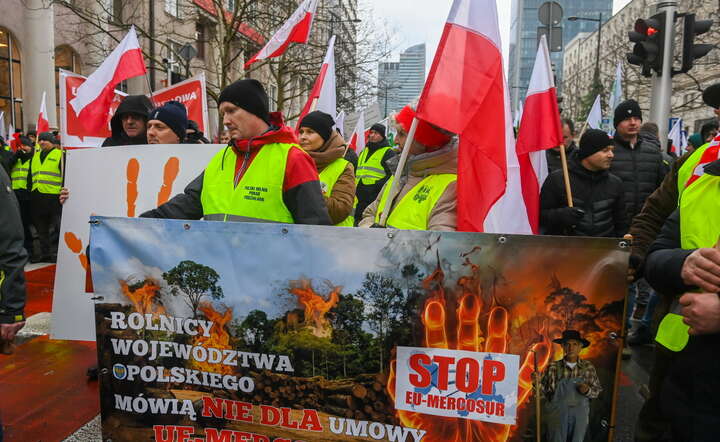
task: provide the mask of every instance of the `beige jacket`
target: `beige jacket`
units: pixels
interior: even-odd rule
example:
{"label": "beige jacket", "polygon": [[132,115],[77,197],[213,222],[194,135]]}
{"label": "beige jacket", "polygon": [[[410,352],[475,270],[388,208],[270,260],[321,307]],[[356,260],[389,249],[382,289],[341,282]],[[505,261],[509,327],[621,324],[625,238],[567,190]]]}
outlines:
{"label": "beige jacket", "polygon": [[[406,173],[401,179],[401,187],[398,195],[395,199],[391,209],[416,185],[427,176],[437,174],[457,173],[457,141],[455,137],[449,144],[437,151],[423,154],[408,158]],[[446,189],[431,212],[428,222],[428,230],[455,231],[457,226],[456,193],[456,182],[452,182]],[[381,198],[385,190],[385,186],[374,202],[369,205],[363,213],[362,219],[359,223],[358,227],[370,227],[374,224],[376,212]],[[399,155],[392,159],[400,159]],[[389,180],[386,186],[390,185]]]}
{"label": "beige jacket", "polygon": [[[343,221],[352,214],[355,196],[355,175],[353,165],[348,163],[344,171],[341,175],[333,188],[331,196],[324,193],[325,202],[331,219],[334,225]],[[323,169],[336,160],[343,157],[347,148],[346,144],[342,137],[335,130],[331,136],[318,151],[307,153],[313,158],[319,173],[323,171]]]}

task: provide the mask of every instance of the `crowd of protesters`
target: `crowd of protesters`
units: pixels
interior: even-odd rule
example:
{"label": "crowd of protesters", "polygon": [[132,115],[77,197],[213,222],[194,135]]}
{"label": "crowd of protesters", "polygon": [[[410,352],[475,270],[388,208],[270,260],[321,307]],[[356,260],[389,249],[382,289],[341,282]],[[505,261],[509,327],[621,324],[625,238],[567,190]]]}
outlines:
{"label": "crowd of protesters", "polygon": [[[38,134],[34,131],[11,133],[15,141],[0,139],[0,164],[9,177],[12,189],[18,202],[24,234],[24,248],[31,263],[56,263],[63,201],[67,200],[68,192],[64,187],[65,156],[60,144],[60,138],[57,130]],[[111,136],[104,140],[101,146],[115,146],[153,144],[204,144],[209,143],[195,121],[188,120],[186,106],[173,101],[154,109],[150,100],[144,95],[132,95],[125,98],[116,111],[110,122]]]}
{"label": "crowd of protesters", "polygon": [[[712,441],[710,433],[720,425],[719,358],[710,362],[701,355],[720,348],[720,299],[720,253],[714,248],[720,235],[719,189],[720,166],[717,154],[707,161],[719,124],[710,122],[691,138],[688,152],[678,158],[662,151],[657,125],[644,121],[639,103],[629,99],[614,108],[613,136],[593,128],[577,134],[572,120],[562,120],[566,169],[562,164],[561,147],[546,151],[548,175],[540,191],[540,228],[541,234],[624,238],[631,241],[628,299],[626,344],[641,345],[658,341],[648,398],[638,421],[637,440],[658,440],[670,433],[672,440]],[[418,123],[406,166],[400,176],[394,176],[400,156],[387,137],[388,127],[377,123],[370,128],[367,144],[358,157],[342,137],[332,116],[316,110],[301,118],[298,131],[286,125],[280,112],[269,112],[269,100],[264,88],[257,80],[242,79],[223,89],[218,99],[224,130],[217,138],[223,146],[184,191],[141,217],[266,222],[452,231],[457,229],[456,196],[458,137],[423,120]],[[25,239],[21,249],[34,261],[55,261],[61,208],[71,195],[62,185],[64,159],[55,133],[21,136],[15,152],[2,148],[2,159],[17,200]],[[172,101],[155,108],[144,95],[126,97],[111,120],[112,134],[102,146],[195,143],[208,143],[181,103]],[[407,105],[390,118],[395,141],[403,147],[415,115],[414,105]],[[703,100],[716,110],[720,105],[720,84],[706,89]],[[574,377],[583,364],[558,362],[558,377]],[[0,317],[22,318],[21,311],[1,304]],[[582,340],[569,330],[562,345],[580,345]],[[250,188],[263,190],[260,198],[248,194]],[[592,387],[578,391],[592,400]],[[37,235],[39,248],[32,244]]]}

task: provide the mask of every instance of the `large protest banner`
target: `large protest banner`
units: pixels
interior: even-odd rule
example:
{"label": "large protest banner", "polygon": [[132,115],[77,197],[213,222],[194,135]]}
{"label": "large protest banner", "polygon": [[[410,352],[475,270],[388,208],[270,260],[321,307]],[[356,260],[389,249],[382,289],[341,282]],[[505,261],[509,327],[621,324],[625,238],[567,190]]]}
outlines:
{"label": "large protest banner", "polygon": [[157,107],[171,100],[178,101],[185,105],[188,112],[188,119],[194,121],[198,124],[200,131],[209,134],[209,129],[208,110],[206,88],[206,80],[204,72],[166,88],[157,91],[152,94],[152,101]]}
{"label": "large protest banner", "polygon": [[67,164],[65,172],[65,185],[70,191],[70,197],[63,207],[53,300],[52,338],[91,341],[95,339],[92,295],[85,292],[87,260],[85,250],[89,242],[89,218],[92,213],[113,216],[137,216],[182,191],[188,183],[202,172],[212,156],[224,146],[207,144],[203,145],[156,145],[108,147],[97,149],[67,150]]}
{"label": "large protest banner", "polygon": [[98,217],[92,220],[91,245],[99,362],[103,438],[118,441],[146,440],[239,441],[332,441],[355,440],[426,441],[518,441],[534,429],[535,408],[531,399],[533,371],[541,372],[563,356],[563,347],[553,342],[569,329],[577,332],[588,345],[581,353],[584,370],[594,366],[598,381],[588,407],[590,440],[609,439],[624,303],[627,245],[619,240],[347,228],[296,225],[111,218]]}
{"label": "large protest banner", "polygon": [[[60,129],[61,142],[65,148],[100,147],[106,137],[110,137],[111,133],[109,121],[124,98],[128,94],[115,89],[115,95],[108,113],[108,126],[98,131],[91,131],[85,128],[72,107],[69,103],[76,95],[77,88],[85,82],[87,77],[60,69],[59,83]],[[188,113],[188,118],[195,121],[202,132],[208,133],[209,125],[205,74],[201,73],[191,78],[152,93],[151,99],[154,104],[159,106],[170,100],[178,101],[186,106]]]}

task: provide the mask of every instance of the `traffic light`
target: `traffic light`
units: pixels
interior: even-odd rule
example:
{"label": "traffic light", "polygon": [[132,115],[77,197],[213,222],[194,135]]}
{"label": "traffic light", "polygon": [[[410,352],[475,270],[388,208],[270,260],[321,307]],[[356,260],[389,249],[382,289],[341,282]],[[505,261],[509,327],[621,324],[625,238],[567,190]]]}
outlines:
{"label": "traffic light", "polygon": [[627,53],[627,59],[630,64],[641,66],[643,76],[650,77],[653,70],[662,76],[666,12],[664,11],[655,15],[648,19],[639,19],[635,22],[634,31],[630,31],[628,35],[631,42],[635,43],[632,53]]}
{"label": "traffic light", "polygon": [[693,66],[695,60],[707,55],[709,51],[715,47],[713,44],[694,44],[695,37],[709,31],[713,23],[713,20],[696,20],[695,14],[686,14],[684,20],[683,44],[682,65],[680,73],[687,73]]}

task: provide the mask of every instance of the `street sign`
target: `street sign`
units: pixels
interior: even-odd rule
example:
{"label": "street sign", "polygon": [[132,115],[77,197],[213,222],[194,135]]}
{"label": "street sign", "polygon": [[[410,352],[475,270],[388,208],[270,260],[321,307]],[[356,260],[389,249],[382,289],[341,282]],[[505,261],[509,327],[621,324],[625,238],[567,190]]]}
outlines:
{"label": "street sign", "polygon": [[538,11],[540,23],[546,26],[554,26],[558,25],[561,21],[563,16],[563,10],[561,5],[557,2],[552,1],[548,1],[541,5]]}
{"label": "street sign", "polygon": [[[538,45],[541,37],[545,35],[548,42],[548,48],[550,52],[561,52],[563,49],[563,27],[555,27],[549,28],[546,26],[542,26],[537,28],[537,33]],[[548,29],[551,29],[550,37],[548,37]]]}
{"label": "street sign", "polygon": [[197,55],[197,51],[194,46],[189,44],[185,44],[183,47],[182,46],[178,52],[178,54],[186,61],[188,61]]}

